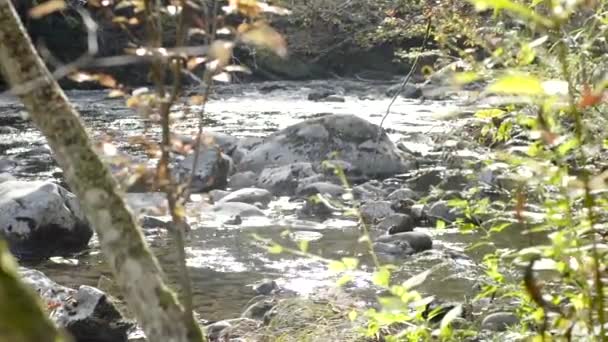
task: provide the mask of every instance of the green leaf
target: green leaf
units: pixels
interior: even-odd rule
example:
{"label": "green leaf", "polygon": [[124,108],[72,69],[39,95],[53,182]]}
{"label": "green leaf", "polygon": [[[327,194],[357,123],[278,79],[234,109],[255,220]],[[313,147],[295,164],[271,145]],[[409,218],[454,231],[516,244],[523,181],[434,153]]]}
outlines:
{"label": "green leaf", "polygon": [[305,253],[308,251],[309,243],[309,241],[307,240],[301,240],[298,242],[298,246],[301,252]]}
{"label": "green leaf", "polygon": [[273,246],[268,247],[268,252],[271,254],[279,254],[283,252],[283,247],[277,244],[271,245]]}
{"label": "green leaf", "polygon": [[478,74],[479,73],[472,71],[468,71],[470,72],[463,72],[455,73],[453,77],[453,82],[457,84],[458,85],[463,85],[471,83],[476,81],[481,78]]}
{"label": "green leaf", "polygon": [[512,75],[507,75],[500,78],[495,82],[487,87],[487,91],[491,93],[510,95],[524,95],[533,96],[540,95],[544,93],[541,81],[537,78],[533,76],[522,74],[510,74]]}
{"label": "green leaf", "polygon": [[337,273],[345,271],[347,269],[344,263],[340,261],[333,261],[329,263],[328,267],[330,271]]}
{"label": "green leaf", "polygon": [[390,279],[391,275],[390,271],[386,268],[385,267],[381,268],[373,274],[372,280],[375,285],[382,287],[388,287],[390,283]]}
{"label": "green leaf", "polygon": [[560,145],[557,149],[558,154],[562,156],[564,156],[570,151],[575,148],[579,146],[579,142],[577,138],[571,138],[566,141]]}
{"label": "green leaf", "polygon": [[431,270],[429,269],[414,276],[409,278],[409,279],[402,283],[402,286],[408,289],[414,288],[414,287],[418,286],[423,283],[431,272]]}
{"label": "green leaf", "polygon": [[490,109],[486,109],[477,111],[474,115],[477,118],[484,119],[488,119],[497,118],[503,116],[505,113],[505,111],[496,108],[492,108]]}
{"label": "green leaf", "polygon": [[350,258],[344,257],[346,258],[342,258],[342,261],[347,270],[353,270],[357,268],[359,261],[358,259],[354,258]]}
{"label": "green leaf", "polygon": [[336,283],[339,286],[343,286],[352,281],[353,279],[353,277],[351,275],[345,274],[338,279]]}
{"label": "green leaf", "polygon": [[355,321],[358,316],[358,314],[355,310],[351,310],[348,314],[348,317],[350,321]]}
{"label": "green leaf", "polygon": [[445,221],[441,220],[437,220],[436,225],[436,229],[444,229],[446,228],[446,224]]}
{"label": "green leaf", "polygon": [[536,13],[533,9],[527,7],[509,0],[468,0],[475,5],[477,11],[484,11],[489,9],[500,10],[506,10],[514,14],[521,19],[528,19],[533,21],[536,23],[546,27],[553,27],[554,25],[553,21]]}

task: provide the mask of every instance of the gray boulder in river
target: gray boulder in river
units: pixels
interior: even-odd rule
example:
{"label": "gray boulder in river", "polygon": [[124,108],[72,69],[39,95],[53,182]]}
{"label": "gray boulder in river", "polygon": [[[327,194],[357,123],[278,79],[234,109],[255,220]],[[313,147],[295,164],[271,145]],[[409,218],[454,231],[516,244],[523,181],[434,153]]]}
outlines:
{"label": "gray boulder in river", "polygon": [[42,181],[5,181],[0,184],[0,235],[4,236],[8,242],[12,252],[19,258],[44,258],[56,255],[64,255],[80,251],[86,248],[93,232],[87,222],[76,197],[61,186],[50,182]]}
{"label": "gray boulder in river", "polygon": [[290,126],[267,137],[260,143],[254,146],[243,158],[237,166],[240,171],[248,171],[261,172],[264,168],[281,166],[303,162],[307,162],[318,165],[327,160],[337,159],[345,161],[353,165],[357,171],[368,177],[388,177],[408,170],[408,167],[398,151],[382,129],[378,138],[378,126],[354,115],[328,115],[318,118],[312,119]]}
{"label": "gray boulder in river", "polygon": [[116,342],[127,341],[128,331],[133,327],[133,323],[126,321],[106,294],[97,288],[82,285],[77,290],[57,284],[39,271],[20,267],[19,272],[24,282],[38,293],[49,309],[51,320],[60,327],[65,329],[74,337],[75,341],[100,342]]}

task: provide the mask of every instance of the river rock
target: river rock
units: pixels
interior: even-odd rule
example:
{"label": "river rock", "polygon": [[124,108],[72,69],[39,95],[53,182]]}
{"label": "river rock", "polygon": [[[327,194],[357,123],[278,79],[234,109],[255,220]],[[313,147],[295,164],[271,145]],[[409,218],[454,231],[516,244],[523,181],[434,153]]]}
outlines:
{"label": "river rock", "polygon": [[385,242],[376,242],[373,244],[374,252],[380,254],[384,254],[394,256],[406,256],[414,254],[415,250],[411,247],[407,241],[396,241],[391,243]]}
{"label": "river rock", "polygon": [[310,184],[306,184],[298,188],[296,192],[298,196],[306,197],[317,194],[327,194],[333,196],[339,196],[345,193],[345,188],[339,185],[327,182],[315,182]]}
{"label": "river rock", "polygon": [[399,92],[399,95],[405,98],[416,99],[421,97],[422,93],[421,89],[417,86],[413,84],[408,83],[403,86],[399,83],[392,86],[387,89],[385,93],[386,96],[392,97]]}
{"label": "river rock", "polygon": [[51,280],[41,272],[21,267],[18,271],[23,281],[37,292],[50,310],[50,318],[58,326],[67,330],[77,341],[98,342],[114,342],[127,341],[128,331],[134,324],[125,320],[107,295],[97,288],[82,285],[77,290],[60,285]]}
{"label": "river rock", "polygon": [[431,237],[423,232],[413,231],[389,235],[385,235],[380,237],[376,239],[376,242],[392,243],[393,244],[398,243],[404,241],[408,243],[416,253],[431,249],[433,245]]}
{"label": "river rock", "polygon": [[76,197],[64,188],[54,183],[43,181],[5,181],[0,184],[0,234],[6,238],[13,253],[20,258],[44,258],[57,255],[65,255],[80,251],[86,248],[93,232],[87,222]]}
{"label": "river rock", "polygon": [[311,91],[306,98],[311,101],[319,101],[325,99],[330,96],[335,94],[335,92],[330,90],[322,89],[318,90]]}
{"label": "river rock", "polygon": [[398,200],[405,200],[410,199],[415,200],[419,198],[418,194],[414,191],[408,188],[401,188],[392,192],[387,196],[387,200],[393,201]]}
{"label": "river rock", "polygon": [[445,170],[444,168],[427,168],[429,169],[417,170],[412,178],[408,179],[407,183],[409,187],[415,191],[426,193],[432,188],[440,184],[444,178],[443,174]]}
{"label": "river rock", "polygon": [[511,326],[518,325],[520,321],[518,317],[514,314],[509,312],[498,312],[487,315],[483,320],[481,324],[482,329],[493,331],[505,331]]}
{"label": "river rock", "polygon": [[398,173],[407,171],[408,167],[397,150],[384,131],[380,130],[380,136],[378,140],[379,127],[354,115],[327,115],[322,117],[308,120],[288,127],[265,138],[263,142],[253,147],[238,165],[240,171],[248,170],[258,172],[266,168],[289,165],[296,163],[307,162],[319,166],[325,161],[332,160],[337,152],[338,159],[348,162],[367,177],[388,177]]}
{"label": "river rock", "polygon": [[377,200],[386,197],[386,191],[381,188],[382,184],[376,180],[371,180],[367,182],[353,187],[353,194],[355,198],[364,201]]}
{"label": "river rock", "polygon": [[265,189],[253,188],[244,188],[239,190],[232,192],[228,194],[220,200],[219,199],[218,204],[229,202],[240,202],[252,204],[261,203],[265,208],[271,200],[273,196],[269,191]]}
{"label": "river rock", "polygon": [[233,190],[237,190],[250,187],[255,186],[257,181],[257,176],[254,172],[250,171],[246,171],[244,172],[238,172],[230,176],[228,183],[228,187]]}
{"label": "river rock", "polygon": [[217,190],[212,190],[208,193],[210,197],[212,203],[216,203],[226,196],[232,192],[228,191],[216,189]]}
{"label": "river rock", "polygon": [[[227,184],[228,175],[230,172],[231,161],[228,156],[221,152],[220,148],[215,145],[201,145],[197,162],[196,171],[191,186],[191,192],[205,192],[213,189],[224,188]],[[194,152],[178,163],[178,171],[181,179],[185,180],[189,178],[191,173],[194,159]]]}
{"label": "river rock", "polygon": [[396,214],[392,214],[386,217],[378,224],[376,228],[385,231],[389,234],[393,234],[412,231],[414,227],[414,221],[411,216],[406,214],[398,213]]}
{"label": "river rock", "polygon": [[219,215],[231,217],[241,217],[266,216],[260,209],[253,205],[247,203],[235,202],[225,202],[223,203],[219,203],[213,206],[212,210]]}
{"label": "river rock", "polygon": [[362,218],[366,222],[372,224],[386,217],[395,213],[392,207],[391,202],[385,201],[375,201],[366,203],[360,206],[359,210]]}
{"label": "river rock", "polygon": [[300,162],[287,165],[265,168],[260,174],[258,178],[257,186],[268,190],[278,196],[289,195],[293,195],[300,184],[299,181],[316,175],[311,163]]}
{"label": "river rock", "polygon": [[455,221],[458,217],[457,213],[455,208],[449,207],[447,201],[440,200],[430,205],[429,209],[427,213],[427,217],[433,225],[437,220],[442,220],[451,223]]}

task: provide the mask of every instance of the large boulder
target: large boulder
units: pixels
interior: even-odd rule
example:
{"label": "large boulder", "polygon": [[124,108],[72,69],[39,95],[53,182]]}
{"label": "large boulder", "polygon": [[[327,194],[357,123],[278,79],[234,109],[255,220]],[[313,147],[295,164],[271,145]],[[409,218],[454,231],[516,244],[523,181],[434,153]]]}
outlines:
{"label": "large boulder", "polygon": [[38,293],[49,309],[51,320],[56,323],[59,327],[64,328],[74,337],[75,341],[98,342],[116,342],[127,341],[128,330],[133,327],[133,323],[126,321],[106,294],[97,288],[82,285],[77,290],[60,285],[45,276],[42,272],[21,267],[19,272],[24,282]]}
{"label": "large boulder", "polygon": [[384,177],[407,171],[408,167],[395,147],[383,130],[379,130],[378,126],[354,115],[329,115],[305,121],[286,128],[269,136],[261,143],[253,147],[237,166],[240,171],[250,170],[256,172],[261,172],[264,168],[281,166],[308,161],[317,167],[323,162],[337,158],[348,163],[365,176]]}
{"label": "large boulder", "polygon": [[76,197],[61,186],[50,182],[42,181],[34,181],[30,182],[10,180],[0,183],[0,235],[4,236],[8,242],[11,250],[17,257],[24,259],[33,259],[44,258],[57,255],[66,255],[86,249],[93,232],[87,222]]}

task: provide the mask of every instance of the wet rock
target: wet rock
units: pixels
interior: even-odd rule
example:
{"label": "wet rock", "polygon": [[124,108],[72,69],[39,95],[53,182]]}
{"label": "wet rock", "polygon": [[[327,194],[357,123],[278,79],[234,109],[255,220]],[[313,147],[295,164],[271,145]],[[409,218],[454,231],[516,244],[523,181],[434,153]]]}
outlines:
{"label": "wet rock", "polygon": [[8,181],[13,181],[18,180],[15,177],[7,173],[0,173],[0,183]]}
{"label": "wet rock", "polygon": [[107,295],[99,289],[88,286],[80,286],[77,290],[60,285],[51,280],[41,272],[21,267],[19,272],[24,282],[36,291],[47,305],[53,307],[49,318],[59,326],[66,329],[77,341],[98,342],[114,342],[127,341],[128,331],[134,324],[125,320]]}
{"label": "wet rock", "polygon": [[218,204],[229,202],[239,202],[253,204],[257,203],[261,203],[263,207],[266,207],[271,200],[273,196],[269,191],[265,189],[253,188],[245,188],[232,192],[228,194],[220,200],[219,199]]}
{"label": "wet rock", "polygon": [[443,172],[446,170],[443,168],[429,168],[431,169],[420,170],[416,171],[416,175],[408,180],[407,183],[410,188],[415,191],[426,193],[433,187],[438,186],[443,180]]}
{"label": "wet rock", "polygon": [[168,215],[167,202],[165,193],[155,192],[149,193],[127,193],[125,199],[130,209],[137,215],[143,215],[143,214],[155,216],[161,216]]}
{"label": "wet rock", "polygon": [[391,206],[391,202],[385,201],[376,201],[374,202],[369,202],[362,205],[359,210],[362,218],[365,222],[370,223],[374,223],[386,217],[395,213]]}
{"label": "wet rock", "polygon": [[15,134],[19,133],[19,129],[11,126],[0,126],[0,134]]}
{"label": "wet rock", "polygon": [[213,206],[212,210],[219,215],[221,215],[233,218],[237,216],[241,217],[266,216],[260,209],[253,205],[247,203],[235,202],[225,202],[223,203],[219,203]]}
{"label": "wet rock", "polygon": [[401,188],[392,192],[387,196],[387,200],[393,201],[398,200],[405,200],[410,199],[415,200],[419,198],[418,194],[414,191],[408,188]]}
{"label": "wet rock", "polygon": [[17,166],[17,162],[11,159],[5,158],[0,158],[0,172],[5,172],[10,171],[16,167]]}
{"label": "wet rock", "polygon": [[430,221],[433,225],[437,220],[442,220],[450,223],[455,222],[458,217],[456,209],[449,207],[447,201],[438,201],[430,205],[428,212],[426,216]]}
{"label": "wet rock", "polygon": [[232,192],[228,191],[216,189],[217,190],[213,190],[209,191],[209,195],[212,202],[215,203],[219,202],[222,198],[226,197],[226,196]]}
{"label": "wet rock", "polygon": [[267,84],[269,85],[264,85],[262,86],[258,89],[260,93],[265,94],[266,94],[279,90],[285,90],[288,88],[284,85],[278,84]]}
{"label": "wet rock", "polygon": [[518,325],[520,321],[518,317],[514,314],[509,312],[497,312],[487,315],[483,320],[481,324],[481,328],[486,330],[495,331],[505,331],[511,326]]}
{"label": "wet rock", "polygon": [[320,165],[325,161],[330,161],[338,152],[338,158],[351,164],[364,175],[368,177],[388,177],[398,173],[406,171],[408,167],[398,151],[385,133],[380,129],[380,138],[378,139],[378,126],[372,124],[365,120],[353,115],[327,115],[320,118],[311,119],[286,128],[269,136],[261,143],[253,147],[237,167],[243,171],[248,170],[258,172],[266,168],[287,165],[304,162]]}
{"label": "wet rock", "polygon": [[[219,146],[201,145],[197,162],[196,171],[191,186],[191,192],[205,192],[214,189],[222,188],[226,186],[231,163],[230,158],[221,152]],[[178,164],[178,171],[181,179],[187,179],[191,175],[194,158],[194,153],[189,155]]]}
{"label": "wet rock", "polygon": [[335,95],[330,95],[321,99],[320,100],[320,101],[325,102],[345,102],[345,98],[341,96]]}
{"label": "wet rock", "polygon": [[421,89],[417,86],[413,84],[409,84],[409,83],[402,87],[401,83],[389,87],[384,94],[389,97],[393,97],[397,92],[401,96],[405,98],[416,99],[421,97],[422,93]]}
{"label": "wet rock", "polygon": [[93,232],[87,222],[76,197],[64,188],[51,182],[39,181],[28,182],[22,181],[5,181],[0,184],[0,235],[4,236],[8,242],[12,252],[19,258],[44,258],[57,255],[65,255],[86,249]]}
{"label": "wet rock", "polygon": [[310,163],[295,163],[293,164],[263,169],[258,178],[257,186],[268,190],[278,196],[294,194],[299,184],[298,180],[316,175],[315,171]]}
{"label": "wet rock", "polygon": [[406,256],[414,254],[415,250],[411,247],[407,241],[396,241],[391,243],[385,242],[374,242],[373,246],[375,253],[388,255],[395,256]]}
{"label": "wet rock", "polygon": [[426,219],[426,214],[428,210],[428,206],[424,204],[414,204],[414,205],[410,207],[410,213],[413,219],[418,222],[423,220]]}
{"label": "wet rock", "polygon": [[238,190],[244,188],[251,187],[255,185],[257,181],[257,177],[256,173],[249,171],[243,172],[238,172],[230,176],[230,178],[228,181],[228,187],[233,190]]}
{"label": "wet rock", "polygon": [[321,199],[317,194],[307,198],[305,203],[303,207],[299,211],[300,216],[309,217],[314,217],[323,219],[331,216],[334,212],[339,210],[328,202],[329,201]]}
{"label": "wet rock", "polygon": [[433,245],[431,237],[429,235],[422,232],[414,231],[406,232],[389,235],[382,236],[376,239],[376,242],[391,243],[393,244],[398,243],[405,241],[411,246],[414,251],[418,253],[427,250],[431,249]]}
{"label": "wet rock", "polygon": [[162,219],[159,217],[152,216],[146,215],[144,215],[139,218],[140,225],[144,228],[160,228],[167,227],[167,226],[171,221],[171,219]]}
{"label": "wet rock", "polygon": [[277,302],[277,301],[271,298],[269,299],[265,299],[252,304],[244,311],[241,317],[248,318],[256,320],[263,321],[266,314],[273,309]]}
{"label": "wet rock", "polygon": [[364,201],[376,200],[384,198],[386,195],[386,191],[381,188],[382,184],[374,179],[370,181],[353,187],[353,194],[355,198]]}
{"label": "wet rock", "polygon": [[334,91],[322,89],[320,90],[315,90],[308,94],[308,95],[307,99],[311,101],[319,101],[328,97],[335,94]]}
{"label": "wet rock", "polygon": [[220,321],[214,323],[206,326],[205,329],[209,342],[220,342],[229,341],[233,342],[242,341],[246,341],[241,337],[250,335],[255,331],[259,329],[261,322],[248,318],[235,318],[237,319],[232,319]]}
{"label": "wet rock", "polygon": [[270,279],[264,279],[252,285],[252,288],[257,295],[269,295],[279,290],[279,286],[278,285],[274,280]]}
{"label": "wet rock", "polygon": [[296,195],[305,197],[317,194],[328,194],[332,196],[339,196],[345,193],[345,189],[339,185],[327,182],[316,182],[309,184],[307,184],[298,188],[296,192]]}
{"label": "wet rock", "polygon": [[378,229],[385,231],[389,234],[393,234],[412,231],[414,227],[414,220],[408,215],[399,213],[397,214],[392,214],[384,218],[377,226]]}

